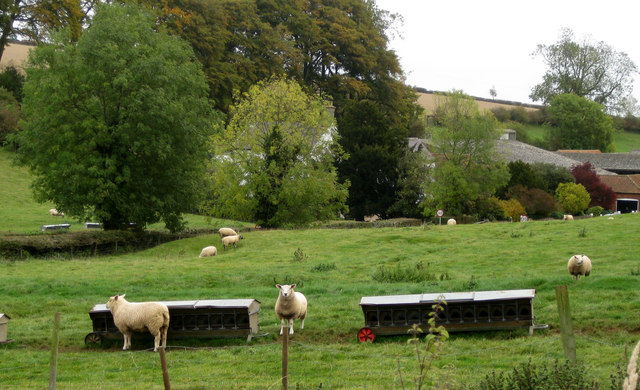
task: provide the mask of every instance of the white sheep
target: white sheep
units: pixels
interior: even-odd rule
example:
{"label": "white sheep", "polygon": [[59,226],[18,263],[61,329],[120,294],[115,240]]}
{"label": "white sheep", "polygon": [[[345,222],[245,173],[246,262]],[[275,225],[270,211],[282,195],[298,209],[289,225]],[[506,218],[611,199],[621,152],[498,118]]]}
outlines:
{"label": "white sheep", "polygon": [[63,217],[65,216],[63,212],[53,208],[49,210],[49,214],[52,216],[59,216]]}
{"label": "white sheep", "polygon": [[590,259],[585,255],[574,255],[569,259],[567,267],[569,272],[573,277],[576,281],[581,275],[589,276],[592,269],[592,264]]}
{"label": "white sheep", "polygon": [[234,236],[238,234],[234,229],[228,228],[220,228],[218,232],[219,233],[221,238],[228,236]]}
{"label": "white sheep", "polygon": [[124,343],[123,350],[128,350],[131,346],[131,337],[133,332],[142,332],[149,331],[154,337],[154,350],[156,352],[161,343],[163,348],[166,347],[167,335],[170,320],[168,307],[164,304],[157,302],[143,302],[135,303],[126,301],[125,294],[110,297],[106,305],[113,315],[115,325],[124,336]]}
{"label": "white sheep", "polygon": [[243,235],[236,235],[232,236],[227,236],[222,238],[223,248],[223,250],[226,250],[226,247],[232,244],[233,244],[236,248],[239,241],[239,240],[243,239]]}
{"label": "white sheep", "polygon": [[208,246],[204,248],[203,248],[199,256],[200,258],[205,257],[216,256],[217,254],[217,248],[214,246]]}
{"label": "white sheep", "polygon": [[276,284],[276,287],[279,289],[279,293],[275,307],[275,311],[277,315],[281,320],[281,324],[280,335],[282,335],[285,324],[285,320],[288,321],[289,330],[289,334],[294,334],[293,325],[295,319],[301,319],[301,324],[300,329],[304,329],[304,321],[307,314],[307,302],[306,298],[302,293],[294,291],[296,284],[284,285]]}
{"label": "white sheep", "polygon": [[457,223],[455,219],[452,218],[447,221],[447,225],[456,225]]}
{"label": "white sheep", "polygon": [[573,215],[565,215],[567,214],[563,215],[563,220],[570,220],[570,221],[574,220]]}

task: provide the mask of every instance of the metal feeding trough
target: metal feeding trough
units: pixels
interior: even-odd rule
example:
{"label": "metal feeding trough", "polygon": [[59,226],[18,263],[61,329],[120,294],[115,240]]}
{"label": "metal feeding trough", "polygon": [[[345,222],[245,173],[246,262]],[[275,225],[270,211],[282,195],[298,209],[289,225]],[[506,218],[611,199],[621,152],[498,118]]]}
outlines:
{"label": "metal feeding trough", "polygon": [[448,332],[511,329],[528,327],[531,335],[534,329],[544,329],[547,325],[534,325],[533,300],[535,296],[535,289],[516,290],[441,293],[431,293],[407,295],[380,296],[362,297],[360,304],[364,313],[365,325],[358,333],[358,339],[362,342],[373,342],[377,336],[406,334],[415,323],[424,330],[428,326],[429,314],[433,312],[433,305],[441,300],[446,301],[436,319],[436,325],[443,325]]}
{"label": "metal feeding trough", "polygon": [[[167,336],[169,340],[177,338],[246,337],[249,342],[258,332],[258,314],[260,310],[260,302],[254,299],[223,299],[221,300],[167,301],[161,301],[168,307],[170,316],[170,323]],[[111,312],[107,309],[105,304],[97,304],[88,312],[93,324],[93,332],[86,335],[84,344],[99,344],[105,339],[119,339],[123,337],[115,325]]]}

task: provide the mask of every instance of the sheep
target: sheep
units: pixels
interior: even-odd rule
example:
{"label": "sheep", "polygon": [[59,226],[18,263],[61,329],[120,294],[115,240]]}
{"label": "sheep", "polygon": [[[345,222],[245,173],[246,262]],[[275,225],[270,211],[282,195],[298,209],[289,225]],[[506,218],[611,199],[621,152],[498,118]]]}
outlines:
{"label": "sheep", "polygon": [[204,248],[203,248],[199,256],[200,258],[205,257],[216,256],[217,254],[217,248],[214,246],[208,246]]}
{"label": "sheep", "polygon": [[166,348],[167,334],[170,319],[168,307],[164,304],[157,302],[147,302],[133,303],[126,301],[125,294],[110,297],[106,305],[113,315],[115,325],[124,336],[124,343],[123,350],[128,350],[131,346],[131,337],[133,332],[144,332],[148,330],[154,337],[154,353],[162,343],[162,348]]}
{"label": "sheep", "polygon": [[563,215],[563,220],[570,220],[570,221],[574,220],[573,215],[565,215],[567,214]]}
{"label": "sheep", "polygon": [[234,229],[228,228],[220,228],[218,232],[219,233],[221,238],[228,236],[233,236],[237,235],[237,233]]}
{"label": "sheep", "polygon": [[279,293],[275,307],[275,311],[281,322],[280,335],[282,335],[286,319],[288,322],[289,330],[289,334],[294,334],[293,323],[295,319],[301,319],[300,329],[304,329],[304,321],[307,314],[307,302],[306,298],[302,293],[294,291],[296,284],[284,285],[276,284],[275,286],[279,289]]}
{"label": "sheep", "polygon": [[49,214],[52,216],[59,216],[63,217],[65,216],[63,212],[58,210],[54,208],[53,208],[49,210]]}
{"label": "sheep", "polygon": [[452,218],[447,221],[447,225],[456,225],[457,223],[455,219]]}
{"label": "sheep", "polygon": [[227,236],[222,238],[223,248],[223,250],[226,250],[226,247],[232,244],[236,247],[239,240],[243,239],[243,235],[235,235],[231,236]]}
{"label": "sheep", "polygon": [[581,275],[589,276],[592,269],[592,264],[590,259],[585,255],[574,255],[569,259],[567,267],[569,272],[573,277],[576,281]]}

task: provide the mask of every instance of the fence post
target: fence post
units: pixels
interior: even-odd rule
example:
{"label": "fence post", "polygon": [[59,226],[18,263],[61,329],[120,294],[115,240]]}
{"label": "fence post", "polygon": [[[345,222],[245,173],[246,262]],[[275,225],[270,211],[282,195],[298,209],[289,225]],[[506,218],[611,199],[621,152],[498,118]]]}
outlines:
{"label": "fence post", "polygon": [[559,321],[563,346],[564,350],[565,358],[572,362],[576,362],[576,349],[573,331],[567,287],[566,285],[556,286],[556,296],[559,315]]}
{"label": "fence post", "polygon": [[54,390],[56,386],[57,370],[58,347],[59,339],[60,317],[60,312],[56,312],[54,316],[54,324],[52,336],[51,355],[50,367],[49,390]]}
{"label": "fence post", "polygon": [[165,390],[170,390],[170,384],[167,366],[165,352],[165,347],[161,345],[158,349],[159,351],[161,363],[163,378],[164,386]]}
{"label": "fence post", "polygon": [[283,327],[283,337],[282,341],[283,345],[282,354],[282,385],[284,390],[288,390],[288,345],[289,327],[287,323],[287,326]]}

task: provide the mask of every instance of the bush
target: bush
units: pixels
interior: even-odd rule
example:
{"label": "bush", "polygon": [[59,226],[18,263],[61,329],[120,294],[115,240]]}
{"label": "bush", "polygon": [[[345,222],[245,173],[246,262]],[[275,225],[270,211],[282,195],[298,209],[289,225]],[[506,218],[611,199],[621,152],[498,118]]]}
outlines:
{"label": "bush", "polygon": [[546,365],[548,364],[536,365],[530,361],[515,367],[512,372],[506,374],[493,372],[485,377],[484,379],[474,386],[469,388],[480,390],[525,390],[534,389],[557,390],[571,389],[574,390],[593,390],[601,388],[596,381],[590,379],[589,373],[583,365],[579,363],[572,363],[568,361],[561,363],[556,360],[554,364]]}
{"label": "bush", "polygon": [[554,198],[546,192],[538,188],[526,188],[521,185],[516,186],[511,188],[508,195],[511,198],[517,199],[525,209],[527,214],[530,216],[545,218],[549,216],[552,212],[557,211],[558,206]]}
{"label": "bush", "polygon": [[599,206],[595,206],[587,209],[586,214],[591,215],[589,214],[593,214],[593,216],[599,216],[605,214],[605,210],[603,207]]}
{"label": "bush", "polygon": [[482,220],[487,219],[491,221],[503,219],[505,218],[504,210],[501,204],[499,199],[495,197],[491,197],[489,198],[479,199],[476,203],[476,207],[478,218],[478,220]]}
{"label": "bush", "polygon": [[436,276],[429,270],[429,264],[425,267],[421,261],[413,266],[404,266],[398,265],[394,267],[388,266],[380,266],[373,275],[373,281],[391,283],[402,282],[410,282],[417,283],[436,280]]}
{"label": "bush", "polygon": [[500,202],[502,206],[505,217],[509,217],[514,221],[520,221],[520,216],[526,214],[526,210],[525,209],[518,200],[514,199],[509,199],[507,200],[501,200]]}
{"label": "bush", "polygon": [[9,91],[18,102],[22,102],[23,92],[23,86],[25,81],[25,77],[16,67],[12,66],[7,66],[0,74],[0,87],[1,87]]}
{"label": "bush", "polygon": [[590,206],[600,206],[605,209],[611,209],[615,207],[616,197],[617,199],[616,193],[608,186],[600,181],[594,166],[589,162],[585,162],[585,163],[572,167],[571,172],[577,183],[581,184],[585,187],[589,194],[591,199]]}
{"label": "bush", "polygon": [[20,105],[11,92],[0,86],[0,147],[6,142],[9,135],[17,133],[19,129],[19,121],[22,115],[21,112]]}
{"label": "bush", "polygon": [[560,183],[557,189],[555,197],[558,202],[566,213],[575,215],[583,213],[587,208],[591,201],[589,194],[586,189],[582,184],[570,183]]}
{"label": "bush", "polygon": [[570,170],[566,168],[547,163],[532,163],[532,168],[542,180],[543,184],[542,189],[553,195],[560,183],[572,183],[576,181]]}

